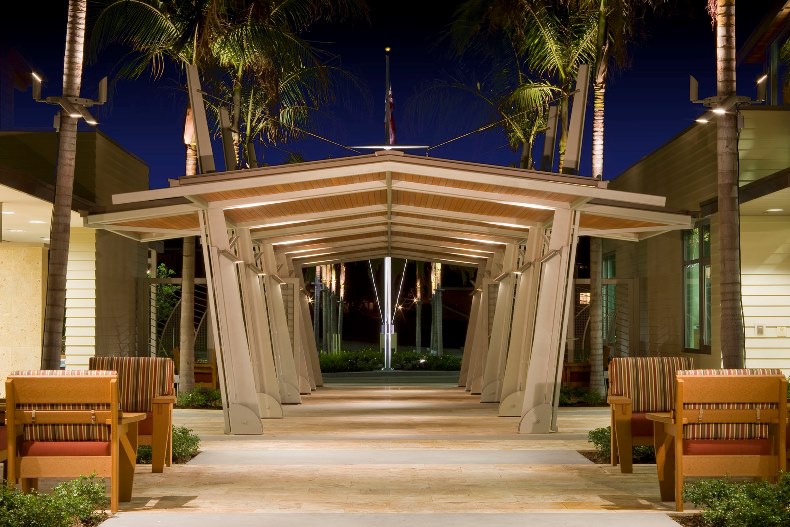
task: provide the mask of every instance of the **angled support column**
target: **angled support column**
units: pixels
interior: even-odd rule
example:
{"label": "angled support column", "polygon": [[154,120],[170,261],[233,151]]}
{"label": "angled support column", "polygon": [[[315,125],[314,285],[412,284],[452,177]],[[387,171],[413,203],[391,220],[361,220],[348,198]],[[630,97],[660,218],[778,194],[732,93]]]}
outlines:
{"label": "angled support column", "polygon": [[261,418],[283,418],[278,379],[269,334],[268,318],[260,284],[260,276],[263,272],[256,261],[249,229],[244,228],[238,230],[239,257],[245,262],[239,269],[244,317],[257,392]]}
{"label": "angled support column", "polygon": [[465,341],[458,386],[463,387],[467,386],[473,347],[477,325],[477,320],[480,313],[480,305],[482,301],[483,291],[481,285],[486,273],[486,265],[479,265],[475,282],[475,291],[473,296]]}
{"label": "angled support column", "polygon": [[537,305],[537,294],[540,275],[540,265],[538,261],[545,249],[542,225],[531,230],[528,240],[524,260],[520,265],[523,270],[517,281],[510,340],[500,398],[499,416],[521,417],[522,413],[526,380],[535,326],[535,313]]}
{"label": "angled support column", "polygon": [[513,310],[513,299],[517,277],[514,272],[517,268],[517,263],[519,252],[519,244],[509,244],[506,248],[504,253],[502,274],[508,273],[499,282],[493,325],[489,342],[488,350],[483,368],[481,395],[481,402],[499,402],[511,330]]}
{"label": "angled support column", "polygon": [[323,387],[323,381],[317,349],[312,325],[308,299],[301,269],[299,269],[297,274],[300,278],[300,289],[298,299],[298,304],[301,311],[301,319],[302,342],[308,361],[308,365],[311,370],[311,379],[315,387]]}
{"label": "angled support column", "polygon": [[279,278],[276,273],[277,267],[272,244],[264,243],[259,245],[261,253],[260,262],[265,274],[261,280],[263,287],[269,323],[272,349],[280,383],[281,403],[286,404],[297,404],[301,403],[299,379],[296,372],[292,346],[289,334],[285,310]]}
{"label": "angled support column", "polygon": [[576,210],[560,209],[555,211],[549,243],[549,253],[543,257],[535,325],[541,331],[535,331],[524,396],[523,414],[519,426],[519,433],[549,433],[556,428],[556,413],[558,405],[559,385],[566,338],[570,303],[568,299],[571,290],[576,244],[578,233],[579,214]]}
{"label": "angled support column", "polygon": [[302,311],[299,302],[300,290],[299,292],[300,282],[297,278],[284,278],[285,283],[281,286],[283,293],[288,292],[288,301],[284,301],[284,305],[286,312],[286,317],[291,321],[291,325],[288,327],[292,344],[294,363],[297,377],[299,381],[299,390],[301,394],[306,395],[311,393],[316,387],[313,380],[311,381],[312,373],[312,369],[309,365],[305,350],[301,328]]}
{"label": "angled support column", "polygon": [[262,434],[263,430],[259,410],[258,400],[249,348],[247,340],[237,273],[237,257],[232,258],[224,213],[221,209],[211,209],[198,212],[208,285],[210,310],[215,343],[218,350],[217,364],[223,403],[226,434]]}
{"label": "angled support column", "polygon": [[489,345],[490,332],[490,307],[493,303],[491,296],[495,294],[497,290],[491,287],[494,283],[492,277],[502,274],[504,254],[496,253],[493,258],[489,259],[491,272],[487,274],[479,288],[483,290],[479,307],[478,316],[472,348],[472,358],[466,386],[467,391],[474,395],[481,393],[483,372]]}

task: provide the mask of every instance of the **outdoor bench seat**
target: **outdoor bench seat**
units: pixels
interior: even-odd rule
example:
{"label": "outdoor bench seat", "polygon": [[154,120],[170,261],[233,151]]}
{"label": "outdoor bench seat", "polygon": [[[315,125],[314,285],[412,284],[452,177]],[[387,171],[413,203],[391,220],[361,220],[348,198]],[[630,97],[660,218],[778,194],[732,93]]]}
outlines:
{"label": "outdoor bench seat", "polygon": [[90,357],[89,362],[89,370],[112,370],[118,372],[119,390],[121,409],[125,412],[143,412],[147,417],[138,425],[138,440],[140,445],[150,445],[152,452],[151,472],[162,473],[164,466],[172,466],[172,411],[176,398],[174,394],[174,363],[170,358],[154,357]]}
{"label": "outdoor bench seat", "polygon": [[692,358],[682,357],[622,357],[612,359],[609,365],[609,392],[607,401],[610,405],[611,415],[611,466],[620,465],[621,473],[631,473],[633,469],[633,447],[653,445],[653,423],[646,418],[649,412],[666,412],[670,410],[674,394],[675,374],[677,370],[694,368]]}
{"label": "outdoor bench seat", "polygon": [[139,413],[126,414],[120,411],[117,373],[112,371],[60,370],[12,372],[6,380],[7,407],[6,412],[8,451],[8,486],[15,486],[19,479],[24,492],[37,488],[40,477],[69,478],[94,474],[110,479],[110,510],[117,512],[119,501],[131,501],[137,444],[137,422],[144,417]]}
{"label": "outdoor bench seat", "polygon": [[[682,488],[685,477],[752,477],[775,480],[786,464],[787,380],[779,369],[717,369],[677,371],[675,399],[669,418],[660,420],[662,427],[657,423],[656,434],[657,467],[663,500],[668,501],[669,495],[675,500],[677,512],[683,510]],[[674,482],[674,493],[668,488]]]}

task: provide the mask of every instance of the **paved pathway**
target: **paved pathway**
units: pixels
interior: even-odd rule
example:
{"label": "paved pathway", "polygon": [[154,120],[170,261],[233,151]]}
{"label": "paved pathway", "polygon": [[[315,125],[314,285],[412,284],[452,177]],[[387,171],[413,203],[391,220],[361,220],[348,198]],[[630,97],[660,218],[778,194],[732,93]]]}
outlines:
{"label": "paved pathway", "polygon": [[164,474],[150,474],[148,465],[137,467],[133,502],[121,505],[122,512],[106,522],[107,527],[151,525],[171,527],[250,527],[410,527],[611,526],[678,527],[666,514],[674,509],[673,503],[660,503],[654,465],[635,466],[635,474],[623,475],[608,465],[594,465],[576,451],[591,448],[585,437],[589,429],[608,425],[608,409],[561,409],[559,433],[546,436],[517,435],[518,418],[498,418],[495,404],[485,404],[440,378],[424,379],[429,383],[376,385],[342,378],[303,398],[303,404],[285,407],[286,419],[264,421],[264,436],[223,436],[221,413],[216,410],[176,410],[176,422],[193,428],[202,437],[202,453],[188,464],[166,469]]}

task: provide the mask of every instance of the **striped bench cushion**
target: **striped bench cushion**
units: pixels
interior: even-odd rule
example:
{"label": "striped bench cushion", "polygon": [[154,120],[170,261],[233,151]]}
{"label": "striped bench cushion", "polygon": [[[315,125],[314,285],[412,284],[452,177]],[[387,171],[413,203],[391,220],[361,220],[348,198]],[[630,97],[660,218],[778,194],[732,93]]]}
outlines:
{"label": "striped bench cushion", "polygon": [[152,398],[159,396],[174,395],[174,365],[172,359],[156,357],[90,357],[89,362],[89,370],[113,370],[118,372],[119,384],[119,397],[123,411],[130,412],[152,412]]}
{"label": "striped bench cushion", "polygon": [[[768,438],[768,425],[752,423],[690,423],[683,426],[683,439],[688,440],[736,440],[740,441],[762,439]],[[676,375],[693,376],[705,376],[770,375],[783,375],[781,369],[761,368],[753,369],[714,369],[684,370],[678,371]],[[684,409],[692,410],[701,409],[766,409],[777,408],[777,404],[765,403],[689,403],[684,405]]]}
{"label": "striped bench cushion", "polygon": [[689,357],[623,357],[611,359],[609,367],[610,394],[627,397],[632,400],[632,412],[636,413],[655,412],[665,412],[671,409],[675,393],[675,371],[693,368],[693,360]]}
{"label": "striped bench cushion", "polygon": [[[69,441],[91,441],[108,442],[111,438],[110,426],[103,424],[83,424],[27,425],[23,427],[23,441],[42,441],[46,442]],[[100,370],[24,370],[11,372],[9,376],[82,376],[105,375],[116,375],[116,371]],[[56,403],[43,403],[41,404],[20,404],[17,409],[28,410],[110,410],[110,404],[78,404]]]}

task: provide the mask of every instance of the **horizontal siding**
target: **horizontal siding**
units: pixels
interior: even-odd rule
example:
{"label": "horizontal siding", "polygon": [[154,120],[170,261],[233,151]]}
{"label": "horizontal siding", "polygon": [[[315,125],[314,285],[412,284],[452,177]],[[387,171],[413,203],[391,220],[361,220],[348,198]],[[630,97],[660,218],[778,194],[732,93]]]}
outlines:
{"label": "horizontal siding", "polygon": [[[790,371],[790,222],[780,217],[754,217],[748,216],[741,219],[742,267],[742,285],[747,363],[748,367],[778,367]],[[762,335],[757,334],[758,325],[762,327]]]}
{"label": "horizontal siding", "polygon": [[790,150],[788,146],[790,142],[790,111],[771,108],[771,110],[755,109],[745,109],[740,111],[743,116],[743,127],[739,134],[739,164],[740,178],[742,184],[757,180],[790,166]]}

